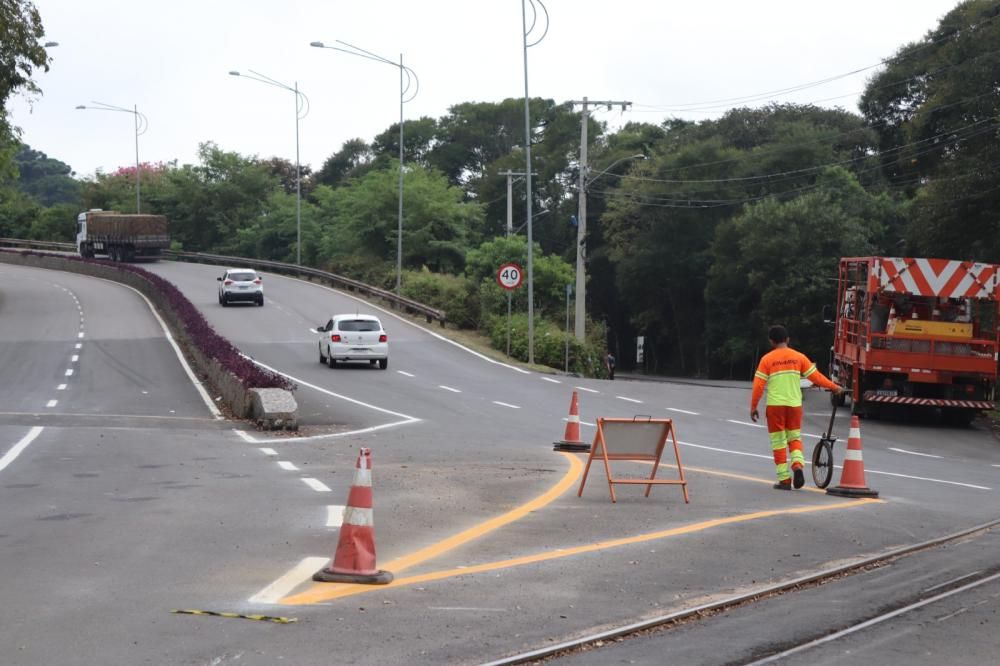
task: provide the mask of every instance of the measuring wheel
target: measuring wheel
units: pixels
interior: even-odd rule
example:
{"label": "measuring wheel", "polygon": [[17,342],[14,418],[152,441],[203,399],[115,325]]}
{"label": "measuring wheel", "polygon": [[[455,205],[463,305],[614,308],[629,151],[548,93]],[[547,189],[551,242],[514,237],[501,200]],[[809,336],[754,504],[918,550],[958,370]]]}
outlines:
{"label": "measuring wheel", "polygon": [[817,442],[814,448],[812,456],[812,474],[814,482],[818,488],[823,489],[828,486],[832,478],[834,469],[833,454],[833,442],[824,438]]}

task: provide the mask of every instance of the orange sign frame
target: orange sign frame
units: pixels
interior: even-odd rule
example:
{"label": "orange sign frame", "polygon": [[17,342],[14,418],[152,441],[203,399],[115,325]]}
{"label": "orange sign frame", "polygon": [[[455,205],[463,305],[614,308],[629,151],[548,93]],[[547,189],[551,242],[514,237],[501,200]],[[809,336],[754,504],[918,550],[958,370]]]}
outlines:
{"label": "orange sign frame", "polygon": [[[644,496],[648,497],[653,485],[681,485],[685,503],[689,503],[689,495],[672,419],[632,418],[610,418],[600,417],[597,421],[597,429],[578,492],[579,498],[582,494],[591,465],[596,457],[600,457],[604,464],[611,500],[615,504],[616,498],[614,486],[618,484],[647,485]],[[621,428],[630,424],[643,427],[646,432],[657,435],[655,440],[651,438],[642,445],[627,446],[623,450],[620,443],[612,442],[610,446],[605,430],[607,424],[613,431]],[[622,461],[652,462],[652,471],[647,479],[627,479],[613,476],[610,463],[611,460]],[[679,475],[678,479],[655,479],[668,437],[671,439]],[[651,425],[660,426],[658,435],[651,429]]]}

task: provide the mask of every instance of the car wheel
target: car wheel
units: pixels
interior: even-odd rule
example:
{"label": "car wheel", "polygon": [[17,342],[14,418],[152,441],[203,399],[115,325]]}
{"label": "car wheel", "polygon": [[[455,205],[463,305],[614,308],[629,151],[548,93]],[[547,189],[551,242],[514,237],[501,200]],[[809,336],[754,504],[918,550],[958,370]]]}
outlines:
{"label": "car wheel", "polygon": [[379,368],[383,370],[385,370],[388,366],[388,358],[379,360]]}
{"label": "car wheel", "polygon": [[229,304],[229,300],[226,294],[223,294],[221,298],[221,303],[223,307],[227,307]]}
{"label": "car wheel", "polygon": [[263,296],[260,296],[257,301],[257,305],[262,307],[264,305],[264,301]]}
{"label": "car wheel", "polygon": [[322,346],[320,345],[318,346],[319,354],[319,363],[321,364],[325,364],[326,360],[322,352]]}
{"label": "car wheel", "polygon": [[333,357],[328,347],[328,354],[327,359],[328,367],[332,369],[336,368],[336,362]]}

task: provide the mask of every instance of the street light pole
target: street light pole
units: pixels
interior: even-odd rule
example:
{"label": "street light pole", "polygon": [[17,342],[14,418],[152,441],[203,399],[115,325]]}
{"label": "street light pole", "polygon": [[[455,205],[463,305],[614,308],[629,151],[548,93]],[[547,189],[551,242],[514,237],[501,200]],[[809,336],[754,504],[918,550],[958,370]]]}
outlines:
{"label": "street light pole", "polygon": [[[534,311],[533,282],[532,183],[530,103],[528,84],[528,60],[527,49],[540,43],[545,37],[549,28],[548,12],[541,0],[529,0],[533,11],[533,18],[530,28],[527,23],[527,14],[525,0],[522,0],[522,24],[524,75],[525,160],[526,198],[527,250],[528,314],[528,364],[534,364]],[[543,10],[545,17],[545,28],[541,37],[529,44],[528,37],[535,27],[538,16],[535,6],[536,2]]]}
{"label": "street light pole", "polygon": [[[328,46],[322,41],[312,41],[309,46],[333,50],[391,65],[399,68],[400,80],[399,167],[397,245],[396,293],[400,295],[401,287],[403,212],[404,168],[404,104],[414,100],[419,91],[419,80],[414,70],[404,65],[402,52],[398,63],[376,54],[339,40],[334,40],[342,46]],[[411,94],[410,90],[412,85],[414,89]]]}
{"label": "street light pole", "polygon": [[299,122],[309,114],[309,104],[307,96],[298,89],[297,80],[292,87],[250,69],[251,75],[243,74],[235,69],[228,73],[232,76],[244,78],[293,92],[295,96],[295,104],[296,172],[296,264],[301,266],[301,175],[299,129]]}
{"label": "street light pole", "polygon": [[[93,110],[110,111],[128,113],[134,115],[135,131],[136,178],[136,214],[141,213],[141,164],[139,158],[139,145],[138,138],[148,130],[148,120],[145,115],[139,112],[136,105],[131,109],[108,104],[102,102],[92,101],[93,106],[80,105],[76,106],[76,110]],[[55,42],[50,44],[57,45]]]}

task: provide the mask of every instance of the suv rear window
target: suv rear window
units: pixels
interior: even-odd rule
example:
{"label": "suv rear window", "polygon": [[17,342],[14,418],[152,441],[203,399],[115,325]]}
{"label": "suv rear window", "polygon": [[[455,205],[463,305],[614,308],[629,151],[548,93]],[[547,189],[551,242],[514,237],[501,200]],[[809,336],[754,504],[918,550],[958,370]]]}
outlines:
{"label": "suv rear window", "polygon": [[249,272],[232,272],[228,274],[228,278],[234,281],[246,282],[247,281],[253,281],[256,277],[255,273]]}
{"label": "suv rear window", "polygon": [[380,330],[380,326],[379,322],[371,320],[345,320],[338,323],[338,330],[345,331],[356,331],[361,332],[372,331],[376,331]]}

